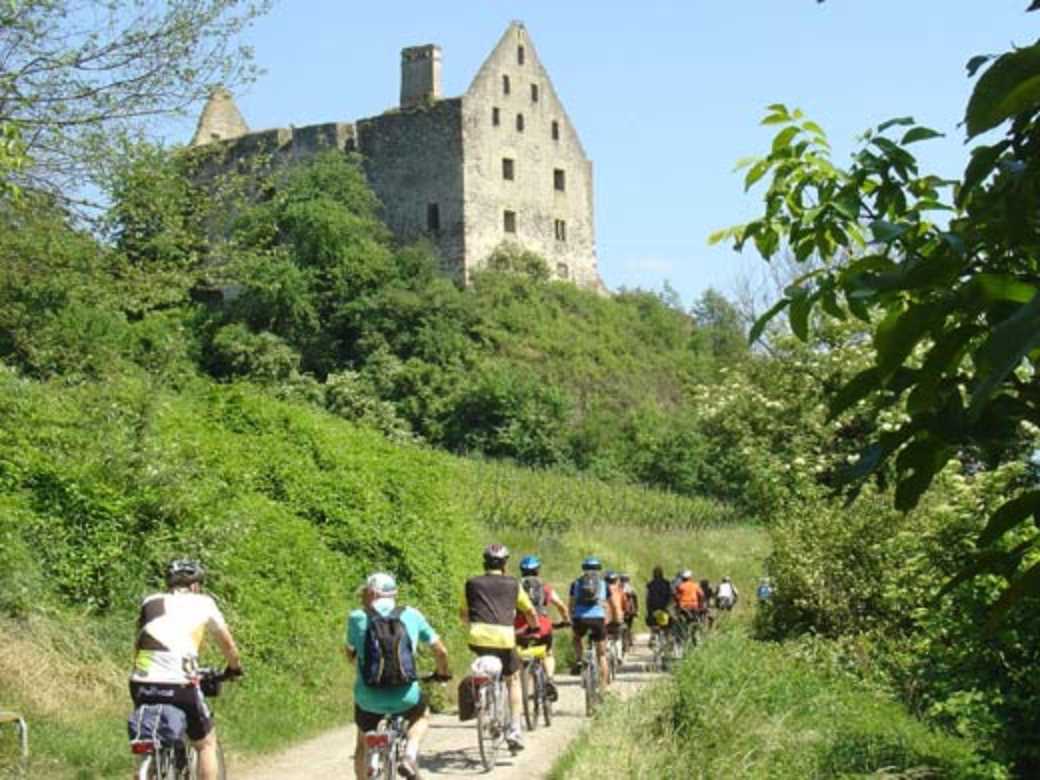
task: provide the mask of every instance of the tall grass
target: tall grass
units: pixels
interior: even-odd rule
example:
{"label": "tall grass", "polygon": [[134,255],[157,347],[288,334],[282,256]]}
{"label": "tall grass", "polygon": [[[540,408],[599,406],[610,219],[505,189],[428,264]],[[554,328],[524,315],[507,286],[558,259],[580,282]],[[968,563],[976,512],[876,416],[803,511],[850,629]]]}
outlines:
{"label": "tall grass", "polygon": [[571,476],[552,471],[519,469],[504,463],[470,460],[458,460],[459,489],[469,513],[488,529],[525,529],[538,534],[559,534],[575,528],[603,528],[615,526],[651,528],[655,531],[686,530],[737,524],[742,520],[730,506],[712,499],[683,496],[628,484],[607,483],[582,475]]}
{"label": "tall grass", "polygon": [[747,778],[754,780],[873,777],[940,778],[951,780],[994,780],[1007,776],[1003,768],[979,757],[970,741],[931,730],[883,692],[866,688],[861,683],[831,671],[802,646],[755,642],[739,628],[714,634],[683,661],[676,676],[625,702],[614,701],[595,725],[561,757],[550,777],[554,780],[579,780],[602,777],[604,754],[619,768],[614,777],[690,780],[697,778]]}

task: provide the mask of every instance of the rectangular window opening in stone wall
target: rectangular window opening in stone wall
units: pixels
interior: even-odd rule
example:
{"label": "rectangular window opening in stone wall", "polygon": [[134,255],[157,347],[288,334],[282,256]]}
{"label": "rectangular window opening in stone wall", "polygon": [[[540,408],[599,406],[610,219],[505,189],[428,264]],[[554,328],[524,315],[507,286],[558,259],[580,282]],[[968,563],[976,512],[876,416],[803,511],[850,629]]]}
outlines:
{"label": "rectangular window opening in stone wall", "polygon": [[492,107],[492,126],[500,126],[500,109],[497,107]]}
{"label": "rectangular window opening in stone wall", "polygon": [[524,131],[524,118],[523,114],[517,114],[516,119],[516,129],[519,133]]}
{"label": "rectangular window opening in stone wall", "polygon": [[569,269],[567,263],[557,263],[556,269],[558,277],[565,280],[569,278]]}
{"label": "rectangular window opening in stone wall", "polygon": [[525,65],[525,49],[523,45],[518,46],[517,53],[517,60],[519,65]]}
{"label": "rectangular window opening in stone wall", "polygon": [[539,96],[539,88],[537,84],[531,84],[531,99],[533,103],[538,102]]}
{"label": "rectangular window opening in stone wall", "polygon": [[440,233],[440,223],[439,204],[435,203],[429,203],[427,206],[427,228],[430,233]]}
{"label": "rectangular window opening in stone wall", "polygon": [[559,121],[553,120],[551,125],[552,133],[552,140],[559,140],[560,134],[559,125]]}
{"label": "rectangular window opening in stone wall", "polygon": [[565,178],[565,171],[562,169],[554,169],[553,175],[554,189],[558,191],[565,191],[565,187],[566,183]]}
{"label": "rectangular window opening in stone wall", "polygon": [[517,231],[517,226],[516,211],[506,210],[504,212],[504,232],[515,234]]}
{"label": "rectangular window opening in stone wall", "polygon": [[510,158],[502,158],[502,171],[503,179],[512,181],[514,178],[514,160]]}
{"label": "rectangular window opening in stone wall", "polygon": [[502,75],[502,86],[503,94],[507,95],[510,94],[510,79],[508,75]]}
{"label": "rectangular window opening in stone wall", "polygon": [[557,218],[554,222],[554,232],[556,240],[561,241],[566,241],[566,221]]}

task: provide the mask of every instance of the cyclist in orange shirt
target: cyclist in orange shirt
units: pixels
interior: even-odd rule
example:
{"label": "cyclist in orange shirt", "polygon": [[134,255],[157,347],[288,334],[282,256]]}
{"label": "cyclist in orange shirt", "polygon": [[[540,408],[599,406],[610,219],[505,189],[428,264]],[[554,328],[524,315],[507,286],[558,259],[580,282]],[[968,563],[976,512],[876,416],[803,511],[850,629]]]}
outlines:
{"label": "cyclist in orange shirt", "polygon": [[698,620],[705,609],[705,603],[704,594],[699,585],[694,579],[691,571],[687,569],[681,572],[681,578],[674,591],[675,601],[681,619],[688,621]]}

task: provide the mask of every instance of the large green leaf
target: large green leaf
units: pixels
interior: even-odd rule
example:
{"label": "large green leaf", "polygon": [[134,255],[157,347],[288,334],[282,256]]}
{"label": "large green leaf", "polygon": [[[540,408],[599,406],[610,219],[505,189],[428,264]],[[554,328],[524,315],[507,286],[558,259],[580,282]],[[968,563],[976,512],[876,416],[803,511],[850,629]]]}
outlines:
{"label": "large green leaf", "polygon": [[919,141],[942,137],[944,134],[926,127],[917,126],[911,129],[901,138],[901,143],[905,145]]}
{"label": "large green leaf", "polygon": [[1002,55],[983,73],[976,85],[967,107],[965,120],[969,139],[999,125],[1013,116],[1030,111],[1040,105],[1040,43]]}
{"label": "large green leaf", "polygon": [[1038,291],[1035,285],[1027,283],[1007,274],[981,273],[976,276],[974,280],[986,301],[990,302],[1005,301],[1022,304],[1027,303],[1035,297]]}
{"label": "large green leaf", "polygon": [[799,293],[791,298],[789,314],[789,319],[792,330],[798,338],[804,342],[808,340],[809,332],[809,319],[815,296],[809,294],[802,289]]}
{"label": "large green leaf", "polygon": [[785,298],[778,302],[760,317],[755,322],[750,331],[748,338],[749,343],[753,343],[758,340],[768,323],[790,304],[790,300]]}
{"label": "large green leaf", "polygon": [[1011,144],[1006,140],[991,146],[979,146],[972,150],[970,160],[965,170],[962,182],[958,190],[956,200],[959,205],[963,204],[972,191],[980,184],[993,172],[1000,157]]}
{"label": "large green leaf", "polygon": [[931,483],[937,473],[949,459],[952,453],[948,447],[944,447],[929,437],[925,436],[916,439],[902,450],[896,460],[896,466],[900,474],[896,488],[895,501],[896,508],[906,512],[916,506],[921,496]]}
{"label": "large green leaf", "polygon": [[904,311],[894,310],[878,326],[874,335],[874,344],[877,351],[877,365],[883,376],[889,375],[902,364],[925,335],[935,326],[941,322],[950,306],[949,302],[943,300],[920,303],[912,303]]}
{"label": "large green leaf", "polygon": [[1040,293],[1027,304],[1021,306],[1015,314],[998,324],[973,355],[977,369],[975,381],[972,388],[970,410],[972,417],[977,418],[986,402],[995,391],[1020,364],[1027,354],[1040,345]]}
{"label": "large green leaf", "polygon": [[1030,516],[1040,512],[1040,491],[1034,490],[1025,493],[1003,504],[990,518],[985,529],[979,534],[978,545],[983,546],[988,546],[1000,538],[1009,530],[1023,521]]}
{"label": "large green leaf", "polygon": [[830,401],[828,421],[832,421],[860,401],[875,391],[881,389],[881,374],[875,366],[862,371],[849,380]]}
{"label": "large green leaf", "polygon": [[1003,620],[1006,614],[1025,596],[1040,594],[1040,562],[1036,562],[1012,582],[1010,586],[1003,592],[988,616],[985,628],[988,633],[994,632]]}

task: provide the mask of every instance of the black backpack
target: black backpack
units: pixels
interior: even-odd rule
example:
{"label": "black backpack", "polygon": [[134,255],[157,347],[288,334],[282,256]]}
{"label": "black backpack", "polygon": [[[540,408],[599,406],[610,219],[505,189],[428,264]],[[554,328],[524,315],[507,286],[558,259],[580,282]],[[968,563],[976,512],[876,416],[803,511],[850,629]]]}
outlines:
{"label": "black backpack", "polygon": [[365,632],[362,674],[364,682],[371,687],[381,688],[405,686],[417,681],[418,677],[416,670],[413,647],[406,628],[400,618],[404,608],[398,607],[388,614],[383,615],[372,609],[367,609],[368,624]]}
{"label": "black backpack", "polygon": [[594,571],[584,572],[577,582],[576,597],[577,602],[584,606],[593,606],[598,604],[601,599],[600,581],[600,575]]}
{"label": "black backpack", "polygon": [[535,576],[529,576],[523,578],[521,582],[524,589],[536,610],[541,615],[546,615],[548,611],[548,607],[545,589],[544,585],[540,578]]}

